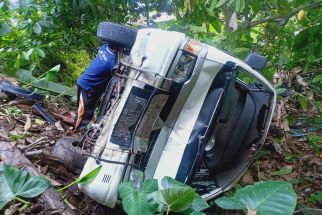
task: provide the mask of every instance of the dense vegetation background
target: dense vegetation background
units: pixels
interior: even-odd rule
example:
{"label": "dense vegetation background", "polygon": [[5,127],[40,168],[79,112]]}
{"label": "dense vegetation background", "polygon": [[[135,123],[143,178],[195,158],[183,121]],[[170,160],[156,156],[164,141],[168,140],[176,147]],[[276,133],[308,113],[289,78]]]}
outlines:
{"label": "dense vegetation background", "polygon": [[[275,120],[273,124],[269,139],[278,155],[278,160],[264,159],[262,164],[272,170],[282,162],[289,164],[292,170],[286,166],[269,176],[280,176],[287,180],[298,180],[291,183],[299,183],[299,189],[311,184],[315,184],[309,192],[302,194],[297,190],[299,200],[304,200],[306,205],[314,203],[316,208],[321,202],[321,189],[318,185],[322,183],[321,165],[322,153],[321,155],[322,102],[321,98],[322,84],[321,62],[322,58],[322,0],[176,0],[170,1],[98,0],[0,0],[0,73],[16,77],[28,86],[32,85],[58,93],[72,94],[72,90],[77,78],[84,70],[97,50],[99,42],[96,38],[96,29],[99,22],[108,21],[131,24],[135,28],[141,23],[164,29],[184,32],[192,37],[225,50],[243,59],[252,50],[259,52],[266,56],[269,62],[263,73],[274,85],[279,96]],[[311,153],[310,160],[317,159],[312,175],[301,174],[302,162],[310,162],[299,159]],[[176,18],[169,21],[153,22],[160,16],[164,16],[164,12]],[[262,179],[259,170],[259,164],[255,163],[258,168],[257,179]],[[298,173],[295,178],[287,178],[294,172]],[[294,141],[293,137],[304,138],[306,146],[299,138]],[[314,200],[313,195],[320,195],[319,200]],[[261,156],[265,156],[268,152],[264,150]],[[70,89],[71,93],[65,93]]]}
{"label": "dense vegetation background", "polygon": [[[98,22],[108,20],[113,22],[126,23],[136,22],[141,13],[148,18],[148,12],[158,11],[171,13],[176,16],[176,20],[158,23],[157,27],[170,30],[182,31],[197,39],[216,46],[243,58],[253,49],[260,52],[269,58],[269,65],[264,74],[271,81],[276,69],[291,70],[299,65],[303,71],[303,76],[309,81],[316,77],[321,63],[322,38],[321,23],[322,16],[321,5],[322,0],[274,0],[270,1],[250,0],[191,0],[157,1],[96,0],[92,1],[86,0],[2,0],[0,6],[0,72],[14,75],[20,69],[27,70],[34,74],[41,74],[51,67],[61,64],[60,80],[70,84],[75,83],[75,80],[84,69],[92,56],[96,51],[99,42],[96,38],[96,30]],[[320,82],[318,77],[315,83]]]}

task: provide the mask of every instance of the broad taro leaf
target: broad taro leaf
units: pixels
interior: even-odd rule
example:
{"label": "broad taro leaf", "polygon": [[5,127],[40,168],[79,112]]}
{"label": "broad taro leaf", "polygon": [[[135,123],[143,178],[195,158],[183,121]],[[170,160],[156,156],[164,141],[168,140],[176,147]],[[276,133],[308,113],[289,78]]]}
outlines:
{"label": "broad taro leaf", "polygon": [[127,182],[120,184],[119,188],[119,192],[122,199],[122,204],[126,213],[129,215],[153,215],[155,210],[154,209],[149,203],[148,200],[148,195],[158,190],[158,185],[157,180],[153,179],[149,180],[145,180],[140,189],[140,191],[137,191],[132,182]]}
{"label": "broad taro leaf", "polygon": [[[162,186],[166,189],[169,188],[187,187],[189,187],[189,186],[176,180],[171,178],[172,177],[165,176],[161,181]],[[208,203],[203,199],[201,198],[199,194],[195,193],[195,196],[191,205],[191,209],[192,209],[195,211],[201,211],[209,207]]]}
{"label": "broad taro leaf", "polygon": [[166,176],[162,178],[161,183],[164,189],[171,188],[185,187],[189,187],[189,186],[183,183],[171,178],[171,177]]}
{"label": "broad taro leaf", "polygon": [[241,204],[236,198],[232,197],[222,197],[217,199],[216,198],[215,202],[218,206],[224,209],[229,210],[246,210],[246,207]]}
{"label": "broad taro leaf", "polygon": [[193,211],[190,213],[186,215],[205,215],[207,214],[197,211]]}
{"label": "broad taro leaf", "polygon": [[208,208],[209,206],[207,202],[198,194],[196,192],[196,194],[192,203],[191,208],[195,211],[202,211]]}
{"label": "broad taro leaf", "polygon": [[10,166],[6,165],[1,165],[0,168],[0,210],[9,202],[17,196],[28,198],[31,198],[37,196],[45,191],[50,185],[49,181],[43,177],[37,176],[32,176],[28,173],[15,167]]}
{"label": "broad taro leaf", "polygon": [[[216,204],[225,209],[241,209],[240,204],[245,208],[249,208],[257,212],[258,215],[265,215],[269,214],[280,215],[284,215],[293,214],[296,204],[296,194],[292,188],[291,183],[282,181],[266,181],[264,182],[259,182],[252,185],[247,186],[237,191],[234,197],[230,198],[229,197],[225,197],[215,200]],[[228,201],[232,201],[230,206]]]}
{"label": "broad taro leaf", "polygon": [[291,183],[282,181],[267,181],[265,182],[261,182],[257,183],[252,186],[247,186],[241,190],[237,191],[236,196],[242,204],[247,206],[253,210],[258,212],[258,215],[263,214],[272,214],[277,215],[281,214],[282,215],[293,214],[296,204],[297,198],[296,194],[292,188]]}
{"label": "broad taro leaf", "polygon": [[176,212],[180,212],[188,209],[191,205],[195,197],[196,192],[193,188],[187,187],[178,187],[176,188],[169,188],[158,191],[154,193],[154,200],[167,206],[172,211]]}

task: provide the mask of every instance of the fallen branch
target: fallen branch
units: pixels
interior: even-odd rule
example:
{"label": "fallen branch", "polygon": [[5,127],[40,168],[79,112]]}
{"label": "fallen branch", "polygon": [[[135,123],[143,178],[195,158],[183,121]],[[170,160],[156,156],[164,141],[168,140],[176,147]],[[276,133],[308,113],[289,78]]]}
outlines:
{"label": "fallen branch", "polygon": [[[0,159],[5,163],[10,165],[14,165],[20,167],[22,167],[32,175],[41,176],[41,174],[39,170],[31,163],[29,159],[24,156],[12,143],[8,142],[0,142]],[[59,214],[68,215],[73,215],[76,213],[73,211],[65,204],[63,199],[59,196],[54,187],[49,187],[40,197],[40,198],[43,202],[45,211],[50,213],[54,211],[57,212],[59,211]]]}
{"label": "fallen branch", "polygon": [[27,145],[21,149],[23,150],[21,151],[25,151],[27,149],[31,148],[36,145],[40,143],[42,140],[47,139],[49,138],[47,137],[42,137],[32,143],[28,145]]}
{"label": "fallen branch", "polygon": [[50,110],[48,111],[56,118],[60,120],[64,123],[68,125],[74,125],[74,120],[72,118],[61,115]]}
{"label": "fallen branch", "polygon": [[[54,164],[63,165],[69,171],[71,171],[75,173],[80,174],[81,170],[81,166],[85,164],[84,160],[80,160],[79,162],[75,161],[74,163],[76,164],[67,164],[58,158],[57,157],[46,150],[37,150],[33,151],[30,151],[24,152],[24,155],[29,158],[37,158],[41,160],[46,160],[46,164],[47,163],[50,165]],[[67,154],[66,157],[68,156]]]}

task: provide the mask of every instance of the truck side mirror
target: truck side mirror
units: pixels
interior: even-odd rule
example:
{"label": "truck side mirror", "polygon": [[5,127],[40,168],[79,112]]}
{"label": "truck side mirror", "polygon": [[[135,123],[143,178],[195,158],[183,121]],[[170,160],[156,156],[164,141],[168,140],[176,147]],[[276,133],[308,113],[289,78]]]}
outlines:
{"label": "truck side mirror", "polygon": [[263,69],[264,68],[265,68],[267,62],[267,58],[255,52],[253,52],[249,54],[244,61],[250,66],[254,69],[259,71]]}

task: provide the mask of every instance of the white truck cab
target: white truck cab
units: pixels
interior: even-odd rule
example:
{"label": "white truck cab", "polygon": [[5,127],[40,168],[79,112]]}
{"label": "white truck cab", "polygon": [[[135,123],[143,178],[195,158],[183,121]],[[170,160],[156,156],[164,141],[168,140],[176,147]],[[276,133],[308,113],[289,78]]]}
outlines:
{"label": "white truck cab", "polygon": [[[92,147],[90,155],[81,174],[83,176],[98,166],[102,166],[101,170],[93,181],[85,185],[79,185],[81,190],[100,203],[113,208],[118,201],[118,187],[121,182],[141,180],[153,178],[160,180],[166,175],[193,187],[208,201],[229,188],[242,174],[247,168],[263,144],[271,121],[276,99],[275,90],[261,74],[245,62],[214,47],[199,42],[189,38],[183,33],[148,28],[139,30],[129,56],[125,58],[121,57],[115,75],[116,84],[109,87],[114,87],[117,96],[110,101],[109,108],[98,126],[98,137]],[[251,77],[251,83],[246,83],[242,80],[245,75]]]}

